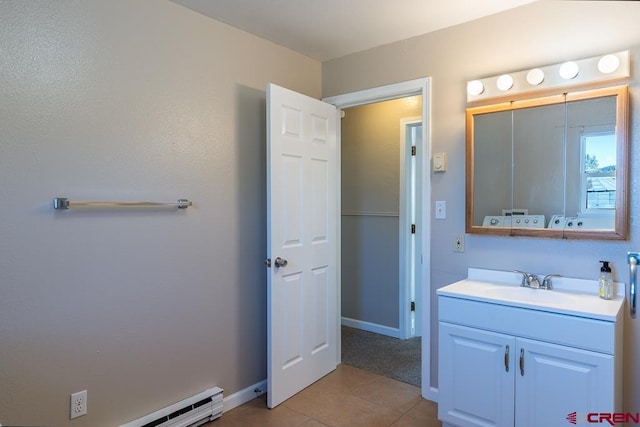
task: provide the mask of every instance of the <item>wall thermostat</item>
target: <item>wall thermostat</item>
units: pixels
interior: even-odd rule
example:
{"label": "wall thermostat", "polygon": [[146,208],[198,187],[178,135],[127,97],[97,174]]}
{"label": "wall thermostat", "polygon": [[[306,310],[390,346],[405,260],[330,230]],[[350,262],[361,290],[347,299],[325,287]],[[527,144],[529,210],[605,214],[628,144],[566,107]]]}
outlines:
{"label": "wall thermostat", "polygon": [[432,155],[433,171],[436,172],[445,172],[447,168],[447,154],[443,152],[441,153],[436,153]]}

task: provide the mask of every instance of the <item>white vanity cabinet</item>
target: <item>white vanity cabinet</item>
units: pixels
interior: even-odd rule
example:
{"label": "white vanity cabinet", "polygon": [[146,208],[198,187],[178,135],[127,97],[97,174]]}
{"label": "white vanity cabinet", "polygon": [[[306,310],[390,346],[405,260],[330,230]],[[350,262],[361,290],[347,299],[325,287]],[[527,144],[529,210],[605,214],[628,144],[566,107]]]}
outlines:
{"label": "white vanity cabinet", "polygon": [[[543,305],[539,307],[523,306],[509,300],[504,301],[497,297],[477,297],[461,292],[453,284],[439,291],[439,327],[438,416],[445,424],[462,427],[468,426],[533,427],[570,425],[566,417],[575,412],[579,423],[590,413],[619,412],[621,408],[622,327],[621,310],[623,299],[616,301],[602,301],[614,315],[580,313],[580,316]],[[551,292],[543,298],[552,298],[551,291],[526,289],[527,292]]]}

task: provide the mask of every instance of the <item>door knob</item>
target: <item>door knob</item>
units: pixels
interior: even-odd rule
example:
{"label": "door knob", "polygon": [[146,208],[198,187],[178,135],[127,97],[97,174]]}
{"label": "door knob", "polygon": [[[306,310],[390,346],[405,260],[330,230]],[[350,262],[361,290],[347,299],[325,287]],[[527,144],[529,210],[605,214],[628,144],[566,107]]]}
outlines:
{"label": "door knob", "polygon": [[282,267],[286,267],[288,263],[289,262],[285,259],[278,257],[277,257],[274,262],[275,267],[277,268]]}

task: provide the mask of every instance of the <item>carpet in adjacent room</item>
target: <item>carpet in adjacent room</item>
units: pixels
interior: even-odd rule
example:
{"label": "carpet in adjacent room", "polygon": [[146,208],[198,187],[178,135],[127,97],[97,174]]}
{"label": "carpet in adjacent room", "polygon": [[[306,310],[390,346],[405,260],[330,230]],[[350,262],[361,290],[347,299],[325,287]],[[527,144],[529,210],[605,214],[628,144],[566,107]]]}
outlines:
{"label": "carpet in adjacent room", "polygon": [[421,338],[417,337],[404,340],[349,327],[342,326],[342,363],[420,387],[421,383]]}

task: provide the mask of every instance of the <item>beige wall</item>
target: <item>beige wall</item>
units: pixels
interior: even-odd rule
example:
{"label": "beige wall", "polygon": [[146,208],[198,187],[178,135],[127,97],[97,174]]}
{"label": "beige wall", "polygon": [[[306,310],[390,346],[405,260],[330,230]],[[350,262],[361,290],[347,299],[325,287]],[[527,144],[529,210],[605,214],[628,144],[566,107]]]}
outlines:
{"label": "beige wall", "polygon": [[[30,1],[0,1],[0,198],[3,202],[0,225],[0,421],[3,425],[116,426],[216,385],[224,388],[226,397],[266,378],[265,173],[265,86],[270,81],[314,97],[320,97],[320,63],[205,17],[166,0]],[[173,200],[187,196],[195,205],[184,211],[53,211],[50,200],[57,195],[77,200]],[[69,422],[69,394],[87,388],[89,415]]]}
{"label": "beige wall", "polygon": [[414,97],[382,102],[347,109],[341,122],[342,236],[342,268],[342,316],[357,320],[397,329],[399,325],[399,208],[400,198],[400,119],[420,116],[422,105],[420,97]]}
{"label": "beige wall", "polygon": [[[432,249],[430,286],[432,306],[432,354],[437,355],[437,312],[435,289],[465,277],[467,267],[482,267],[505,270],[520,269],[536,272],[595,279],[598,273],[598,259],[607,259],[613,262],[617,281],[628,281],[625,255],[628,250],[640,250],[640,234],[636,231],[640,205],[637,189],[640,176],[640,162],[637,147],[640,142],[639,84],[640,31],[636,18],[640,15],[640,2],[539,2],[455,27],[326,62],[323,66],[323,97],[428,76],[432,77],[432,152],[448,152],[448,170],[445,174],[431,175],[432,200],[447,200],[447,219],[432,225]],[[451,250],[454,234],[464,232],[464,169],[464,114],[466,106],[466,80],[632,48],[633,77],[630,81],[632,102],[631,149],[631,239],[623,242],[572,241],[551,239],[518,238],[466,235],[466,252],[458,255]],[[625,400],[627,410],[640,411],[640,370],[634,362],[640,358],[640,322],[628,318],[625,327]],[[431,376],[433,386],[437,385],[437,357],[432,357]]]}

